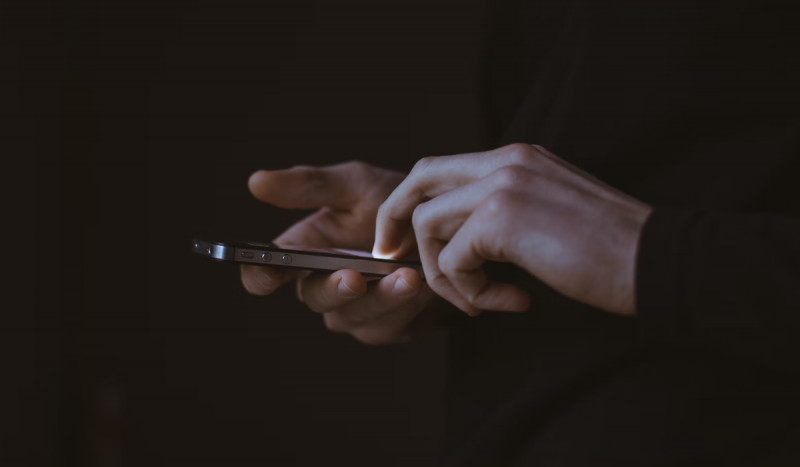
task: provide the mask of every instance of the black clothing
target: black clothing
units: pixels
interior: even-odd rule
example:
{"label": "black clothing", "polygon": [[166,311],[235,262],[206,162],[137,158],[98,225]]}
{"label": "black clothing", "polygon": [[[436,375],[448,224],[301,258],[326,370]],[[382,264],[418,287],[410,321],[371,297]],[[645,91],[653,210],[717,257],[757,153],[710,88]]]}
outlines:
{"label": "black clothing", "polygon": [[656,208],[643,229],[637,265],[637,319],[625,319],[569,300],[534,279],[527,279],[534,302],[526,314],[486,313],[476,318],[460,318],[449,336],[447,411],[448,446],[452,465],[621,466],[700,465],[800,465],[800,101],[800,11],[795,1],[622,1],[492,1],[484,59],[484,108],[495,147],[514,142],[535,143]]}

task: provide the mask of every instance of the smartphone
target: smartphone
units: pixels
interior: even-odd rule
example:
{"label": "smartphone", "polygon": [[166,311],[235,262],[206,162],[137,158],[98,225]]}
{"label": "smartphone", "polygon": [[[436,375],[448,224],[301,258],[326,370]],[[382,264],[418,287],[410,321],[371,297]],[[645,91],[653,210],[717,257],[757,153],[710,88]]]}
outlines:
{"label": "smartphone", "polygon": [[421,263],[416,262],[374,258],[369,252],[331,248],[320,248],[271,242],[267,243],[260,243],[240,241],[226,242],[213,241],[196,237],[192,239],[192,250],[196,253],[216,260],[266,266],[292,268],[322,272],[332,272],[343,269],[352,269],[369,276],[386,276],[403,267],[415,269],[424,281],[424,273]]}

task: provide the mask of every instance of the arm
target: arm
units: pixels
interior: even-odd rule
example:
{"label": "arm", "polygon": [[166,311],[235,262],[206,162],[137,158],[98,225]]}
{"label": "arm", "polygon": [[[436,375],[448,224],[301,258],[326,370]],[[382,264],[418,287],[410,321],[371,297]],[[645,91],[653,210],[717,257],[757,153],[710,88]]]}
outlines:
{"label": "arm", "polygon": [[636,272],[636,302],[641,336],[646,339],[681,344],[698,345],[782,369],[800,370],[800,219],[786,215],[766,214],[740,214],[656,208],[646,222],[641,233]]}
{"label": "arm", "polygon": [[528,307],[527,293],[509,284],[493,282],[482,269],[485,261],[513,262],[565,296],[608,312],[637,318],[643,339],[683,345],[695,345],[773,367],[800,369],[800,220],[787,216],[713,213],[694,210],[654,209],[606,185],[541,148],[516,143],[490,152],[433,159],[421,162],[382,205],[377,218],[376,252],[401,254],[408,248],[404,229],[413,226],[426,276],[433,290],[472,316],[483,310],[523,311]]}

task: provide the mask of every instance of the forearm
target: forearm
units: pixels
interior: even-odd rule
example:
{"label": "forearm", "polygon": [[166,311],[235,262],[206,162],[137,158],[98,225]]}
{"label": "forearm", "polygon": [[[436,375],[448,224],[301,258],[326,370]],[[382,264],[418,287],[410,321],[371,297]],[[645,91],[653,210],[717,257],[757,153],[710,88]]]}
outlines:
{"label": "forearm", "polygon": [[800,220],[789,215],[716,213],[697,210],[656,209],[642,230],[637,261],[636,296],[638,317],[642,338],[676,343],[708,346],[715,350],[739,356],[766,365],[800,372]]}

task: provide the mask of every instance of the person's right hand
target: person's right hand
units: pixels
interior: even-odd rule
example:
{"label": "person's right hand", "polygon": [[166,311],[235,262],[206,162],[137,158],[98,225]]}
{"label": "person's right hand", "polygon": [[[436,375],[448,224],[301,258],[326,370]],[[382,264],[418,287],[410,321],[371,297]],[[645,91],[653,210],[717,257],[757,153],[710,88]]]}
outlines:
{"label": "person's right hand", "polygon": [[[241,265],[241,278],[246,290],[255,295],[268,295],[293,279],[298,279],[297,296],[313,310],[323,314],[326,326],[332,331],[350,334],[362,342],[376,345],[407,341],[420,331],[433,325],[451,306],[438,298],[412,268],[402,268],[379,280],[368,283],[361,274],[353,270],[341,270],[334,273],[310,273],[297,270],[247,265]],[[324,248],[342,248],[369,251],[374,244],[377,210],[404,178],[405,174],[378,168],[359,162],[351,162],[327,167],[295,167],[287,170],[259,171],[250,176],[249,190],[259,200],[284,209],[320,209],[281,234],[275,241]]]}

